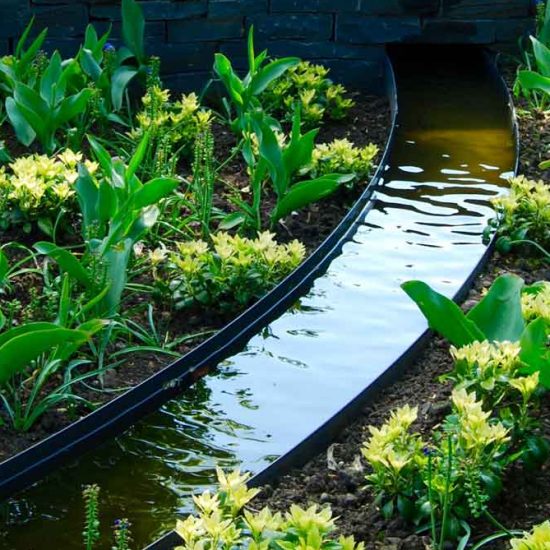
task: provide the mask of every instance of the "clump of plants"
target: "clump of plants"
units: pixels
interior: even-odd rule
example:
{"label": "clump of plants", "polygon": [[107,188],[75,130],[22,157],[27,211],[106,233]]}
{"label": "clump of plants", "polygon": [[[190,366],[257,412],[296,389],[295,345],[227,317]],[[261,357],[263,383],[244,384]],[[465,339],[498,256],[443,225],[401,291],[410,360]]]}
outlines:
{"label": "clump of plants", "polygon": [[[98,547],[97,545],[101,537],[100,508],[99,500],[100,490],[99,486],[94,484],[85,486],[82,492],[85,509],[85,519],[83,533],[83,546],[84,550],[93,550]],[[130,544],[132,540],[130,528],[132,524],[126,519],[119,519],[114,522],[113,529],[113,543],[112,550],[130,550]]]}
{"label": "clump of plants", "polygon": [[387,518],[396,512],[408,520],[420,525],[426,524],[431,536],[433,549],[443,550],[450,541],[465,549],[471,534],[469,523],[472,518],[484,517],[499,529],[499,536],[512,534],[491,514],[490,505],[501,489],[503,476],[509,465],[520,460],[526,468],[539,467],[550,455],[550,441],[539,435],[540,429],[536,414],[540,394],[550,386],[550,358],[548,347],[550,332],[539,308],[529,308],[530,297],[542,294],[540,283],[525,288],[522,280],[514,276],[499,277],[481,301],[467,315],[450,300],[418,281],[407,282],[402,287],[423,311],[431,326],[452,342],[451,353],[455,361],[454,370],[443,378],[452,381],[451,411],[427,440],[412,430],[418,414],[417,409],[406,406],[395,411],[381,428],[370,428],[371,436],[362,449],[372,471],[367,478],[377,494],[377,501]]}
{"label": "clump of plants", "polygon": [[498,216],[489,222],[489,230],[495,230],[500,238],[498,242],[499,250],[506,252],[511,250],[513,246],[529,245],[550,260],[550,239],[550,188],[542,181],[534,181],[521,176],[510,180],[510,192],[507,196],[498,197],[492,200]]}
{"label": "clump of plants", "polygon": [[221,232],[211,236],[212,242],[211,246],[205,241],[178,242],[175,250],[171,252],[165,249],[156,249],[150,253],[149,259],[154,269],[157,287],[162,294],[170,296],[177,310],[193,306],[206,306],[224,310],[232,310],[240,308],[259,298],[301,263],[305,255],[305,248],[296,240],[284,245],[277,244],[272,233],[265,232],[253,239]]}
{"label": "clump of plants", "polygon": [[170,101],[170,90],[162,89],[157,82],[149,86],[142,99],[143,109],[136,115],[137,127],[128,134],[130,140],[134,148],[139,144],[145,133],[149,135],[147,150],[140,168],[140,173],[149,177],[164,175],[174,175],[176,171],[177,160],[183,155],[189,156],[193,150],[193,146],[198,135],[205,132],[210,126],[212,118],[212,111],[201,107],[197,95],[193,93],[187,95],[183,94],[178,101]]}
{"label": "clump of plants", "polygon": [[23,224],[23,228],[26,232],[30,231],[32,222],[36,222],[46,233],[51,234],[54,222],[60,213],[71,209],[74,204],[75,190],[75,183],[78,178],[78,163],[84,162],[90,172],[95,174],[98,164],[84,159],[82,153],[66,149],[63,153],[50,157],[46,155],[33,155],[17,158],[7,166],[0,167],[0,192],[1,226],[4,230],[13,225]]}
{"label": "clump of plants", "polygon": [[339,120],[345,118],[354,103],[352,99],[346,97],[347,91],[342,85],[333,83],[328,77],[329,70],[323,66],[303,61],[287,70],[283,76],[269,85],[263,94],[262,99],[269,111],[289,121],[293,120],[291,115],[294,104],[299,104],[302,112],[302,123],[312,128],[326,119]]}
{"label": "clump of plants", "polygon": [[328,174],[339,172],[349,174],[353,174],[355,180],[363,180],[371,175],[374,161],[379,152],[378,146],[372,144],[359,148],[347,139],[336,139],[330,143],[317,144],[313,150],[311,163],[307,170],[313,177],[317,177]]}
{"label": "clump of plants", "polygon": [[271,512],[268,506],[258,511],[247,508],[247,504],[257,495],[259,489],[247,489],[246,482],[250,476],[237,471],[227,474],[217,468],[219,490],[215,495],[206,490],[202,495],[193,497],[198,516],[189,515],[185,520],[177,520],[176,531],[185,543],[174,550],[194,548],[210,548],[264,549],[275,547],[287,550],[298,548],[309,548],[317,550],[363,550],[363,543],[357,544],[353,537],[334,537],[335,523],[329,507],[321,509],[315,505],[305,509],[293,504],[285,514]]}
{"label": "clump of plants", "polygon": [[530,532],[526,532],[521,538],[515,538],[510,541],[510,546],[511,550],[544,550],[550,547],[550,521],[546,521],[541,524],[533,527],[533,528]]}

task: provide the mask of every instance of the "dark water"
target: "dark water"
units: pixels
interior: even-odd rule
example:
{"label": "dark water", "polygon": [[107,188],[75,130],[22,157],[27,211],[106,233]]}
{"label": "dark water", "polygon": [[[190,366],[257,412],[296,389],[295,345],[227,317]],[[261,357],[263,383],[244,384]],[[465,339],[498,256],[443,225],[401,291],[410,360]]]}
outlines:
{"label": "dark water", "polygon": [[485,250],[480,237],[491,211],[487,201],[506,187],[504,176],[513,169],[514,157],[512,133],[508,113],[495,81],[486,75],[481,65],[463,53],[428,65],[421,53],[397,61],[397,71],[400,94],[400,127],[383,186],[377,190],[375,205],[341,254],[298,305],[251,340],[244,351],[223,364],[212,375],[113,442],[88,455],[9,502],[4,509],[0,549],[44,550],[81,548],[82,515],[80,493],[83,483],[99,483],[103,490],[102,518],[105,529],[116,517],[128,517],[132,523],[136,550],[173,525],[177,515],[190,509],[189,495],[212,485],[215,464],[227,468],[239,465],[255,472],[299,442],[370,383],[413,342],[425,327],[424,321],[398,285],[411,278],[422,279],[450,296],[458,289]]}

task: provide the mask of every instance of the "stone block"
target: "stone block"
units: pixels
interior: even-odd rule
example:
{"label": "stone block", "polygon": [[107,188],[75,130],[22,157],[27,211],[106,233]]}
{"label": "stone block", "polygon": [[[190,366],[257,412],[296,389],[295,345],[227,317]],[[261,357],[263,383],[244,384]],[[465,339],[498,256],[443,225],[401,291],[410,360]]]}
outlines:
{"label": "stone block", "polygon": [[413,39],[421,34],[420,18],[416,17],[372,17],[363,15],[349,14],[343,14],[336,17],[336,41],[344,43],[367,44],[383,44],[407,41]]}
{"label": "stone block", "polygon": [[328,14],[313,14],[306,13],[302,14],[291,14],[283,15],[275,14],[254,16],[246,19],[248,24],[254,24],[255,30],[258,36],[270,39],[291,39],[326,40],[331,39],[333,32],[333,16]]}
{"label": "stone block", "polygon": [[173,42],[177,43],[186,42],[219,41],[238,38],[242,37],[244,31],[243,18],[239,17],[233,17],[229,18],[205,18],[167,21],[167,28],[168,42]]}
{"label": "stone block", "polygon": [[487,19],[498,18],[521,17],[528,17],[531,9],[531,0],[442,0],[442,16],[461,19]]}
{"label": "stone block", "polygon": [[[180,19],[205,15],[207,11],[207,0],[187,0],[183,1],[155,0],[149,1],[140,3],[145,17],[148,21],[163,20]],[[102,19],[117,20],[121,20],[120,3],[115,3],[107,5],[98,4],[90,7],[90,15],[95,18]]]}
{"label": "stone block", "polygon": [[420,41],[426,43],[439,44],[493,44],[495,41],[495,30],[496,28],[494,20],[460,20],[426,19],[423,24],[422,33]]}
{"label": "stone block", "polygon": [[357,11],[360,6],[361,0],[341,0],[337,2],[330,0],[271,0],[271,11],[274,13],[297,12],[310,12],[333,13],[338,13],[350,11]]}
{"label": "stone block", "polygon": [[440,0],[361,0],[360,11],[365,14],[378,16],[397,15],[419,15],[434,14],[438,13]]}
{"label": "stone block", "polygon": [[241,16],[267,13],[268,9],[268,0],[210,0],[208,6],[208,13],[209,17],[218,18],[237,16]]}

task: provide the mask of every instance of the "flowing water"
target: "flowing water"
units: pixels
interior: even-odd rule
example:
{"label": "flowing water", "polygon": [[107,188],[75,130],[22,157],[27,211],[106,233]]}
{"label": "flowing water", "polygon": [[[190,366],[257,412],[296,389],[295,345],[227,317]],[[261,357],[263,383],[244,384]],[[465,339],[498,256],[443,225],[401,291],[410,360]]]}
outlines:
{"label": "flowing water", "polygon": [[408,279],[422,279],[448,295],[454,294],[486,251],[480,238],[491,211],[487,201],[504,190],[515,161],[513,133],[505,99],[495,79],[487,74],[478,52],[461,51],[428,63],[427,50],[408,49],[408,56],[396,59],[400,112],[399,127],[383,185],[375,192],[375,204],[339,256],[299,303],[249,342],[247,347],[185,393],[116,439],[54,474],[4,505],[0,549],[35,550],[81,549],[82,507],[80,494],[83,483],[98,483],[102,489],[102,522],[106,530],[114,518],[127,517],[132,523],[136,550],[173,526],[176,516],[189,510],[191,494],[213,485],[216,464],[227,469],[237,465],[256,472],[293,447],[378,377],[426,328],[422,317],[398,286]]}

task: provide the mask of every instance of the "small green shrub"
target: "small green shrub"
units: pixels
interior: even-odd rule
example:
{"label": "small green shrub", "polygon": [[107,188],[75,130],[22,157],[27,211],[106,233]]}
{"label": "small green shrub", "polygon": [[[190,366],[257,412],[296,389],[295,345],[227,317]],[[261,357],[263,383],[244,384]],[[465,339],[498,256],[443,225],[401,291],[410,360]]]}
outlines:
{"label": "small green shrub", "polygon": [[146,132],[150,136],[146,153],[138,172],[143,177],[174,175],[178,158],[182,155],[190,155],[198,135],[205,132],[211,124],[212,114],[210,110],[201,107],[197,95],[193,93],[187,95],[183,94],[178,101],[170,101],[170,92],[156,84],[148,88],[142,99],[143,109],[136,115],[137,127],[128,134],[133,147],[136,148]]}
{"label": "small green shrub", "polygon": [[150,254],[151,263],[156,269],[157,283],[164,293],[170,292],[177,309],[185,308],[195,305],[208,306],[223,310],[231,310],[247,305],[253,300],[259,298],[301,263],[305,255],[305,248],[297,240],[285,245],[280,245],[275,242],[273,233],[265,232],[253,239],[221,233],[212,236],[212,247],[203,241],[183,242],[178,244],[177,251],[169,253],[165,250],[158,249]]}
{"label": "small green shrub", "polygon": [[550,249],[550,188],[542,181],[534,181],[521,176],[510,180],[510,195],[495,198],[491,201],[497,211],[497,219],[491,222],[491,227],[496,227],[498,235],[506,238],[509,244],[518,241],[532,241],[546,249]]}
{"label": "small green shrub", "polygon": [[515,538],[510,541],[510,550],[545,550],[550,548],[550,521],[546,521],[543,523],[533,527],[532,531],[524,534],[524,536],[520,538]]}
{"label": "small green shrub", "polygon": [[176,531],[186,543],[174,550],[197,550],[201,549],[218,550],[232,548],[236,550],[266,550],[270,548],[284,550],[363,550],[363,543],[356,544],[353,537],[340,536],[337,540],[331,536],[335,529],[335,523],[330,508],[319,509],[315,504],[306,510],[294,504],[286,514],[274,513],[266,507],[259,511],[248,510],[244,507],[258,494],[258,489],[247,489],[246,484],[249,474],[242,475],[237,471],[227,475],[217,468],[219,490],[215,495],[206,490],[202,495],[193,497],[198,513],[196,517],[191,515],[177,522]]}
{"label": "small green shrub", "polygon": [[68,149],[61,154],[51,157],[44,155],[32,155],[18,158],[7,167],[0,167],[0,191],[1,227],[6,230],[10,225],[22,223],[26,224],[25,228],[30,231],[30,222],[38,221],[42,228],[48,230],[61,209],[71,209],[75,203],[75,183],[78,178],[78,162],[84,162],[92,174],[97,170],[97,164],[89,161],[84,161],[82,153],[76,153]]}
{"label": "small green shrub", "polygon": [[304,125],[314,126],[326,119],[337,120],[343,119],[354,104],[352,100],[345,97],[346,89],[341,85],[334,84],[327,76],[330,70],[321,65],[316,65],[306,61],[303,61],[291,68],[280,78],[271,84],[262,95],[262,101],[268,110],[291,122],[295,103],[300,103],[302,112],[302,121]]}
{"label": "small green shrub", "polygon": [[373,167],[373,162],[379,151],[378,147],[374,144],[370,144],[364,147],[357,147],[346,138],[343,139],[336,139],[332,142],[327,144],[318,144],[313,151],[311,167],[307,167],[313,178],[332,173],[339,173],[354,174],[356,180],[362,180],[366,178],[371,174]]}

